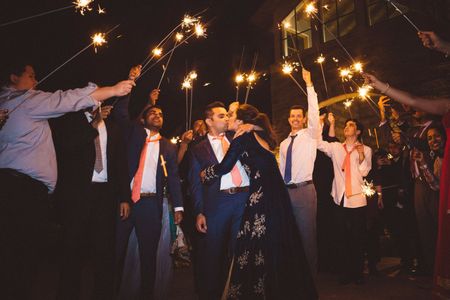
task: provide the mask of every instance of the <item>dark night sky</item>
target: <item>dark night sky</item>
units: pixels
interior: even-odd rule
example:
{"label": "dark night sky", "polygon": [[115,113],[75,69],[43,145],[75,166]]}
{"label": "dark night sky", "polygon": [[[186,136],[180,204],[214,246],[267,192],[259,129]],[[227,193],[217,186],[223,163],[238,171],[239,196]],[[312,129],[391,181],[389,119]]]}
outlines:
{"label": "dark night sky", "polygon": [[[257,29],[249,25],[249,18],[257,9],[262,1],[256,0],[237,1],[233,0],[185,0],[181,1],[167,0],[158,2],[149,0],[118,0],[106,1],[94,1],[93,9],[99,4],[108,11],[106,15],[98,15],[94,10],[83,16],[70,9],[5,27],[0,27],[2,39],[2,64],[13,58],[23,58],[31,62],[35,67],[39,80],[89,43],[91,35],[95,32],[105,32],[116,24],[121,24],[107,39],[107,45],[99,48],[96,55],[93,49],[89,49],[69,63],[42,84],[39,89],[50,91],[80,87],[91,81],[101,85],[112,84],[120,80],[126,79],[130,66],[140,63],[151,49],[174,27],[178,24],[186,12],[193,14],[207,8],[202,21],[211,22],[207,29],[207,39],[192,39],[189,44],[178,48],[173,57],[161,89],[160,103],[165,113],[165,123],[163,132],[168,136],[179,133],[183,129],[185,110],[184,92],[179,87],[187,70],[195,69],[200,75],[194,91],[194,118],[207,103],[216,100],[224,101],[226,105],[234,99],[235,89],[232,78],[239,65],[242,48],[246,48],[243,63],[243,69],[250,69],[253,57],[256,50],[255,39]],[[70,5],[70,1],[43,0],[37,1],[29,1],[4,2],[0,5],[0,23]],[[162,63],[142,77],[132,95],[133,103],[142,103],[146,100],[148,92],[157,85],[162,72]],[[268,81],[260,80],[250,96],[249,102],[270,113],[270,103]],[[267,66],[259,64],[256,69],[263,72]],[[211,82],[210,86],[202,87],[204,82]],[[242,99],[245,92],[242,87],[240,93]]]}

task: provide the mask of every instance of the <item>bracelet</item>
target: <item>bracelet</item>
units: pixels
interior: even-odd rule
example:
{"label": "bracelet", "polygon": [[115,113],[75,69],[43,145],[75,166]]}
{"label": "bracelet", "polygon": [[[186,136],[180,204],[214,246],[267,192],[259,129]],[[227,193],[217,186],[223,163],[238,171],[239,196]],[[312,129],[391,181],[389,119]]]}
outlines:
{"label": "bracelet", "polygon": [[386,83],[386,89],[380,93],[385,94],[390,88],[390,84],[388,83]]}

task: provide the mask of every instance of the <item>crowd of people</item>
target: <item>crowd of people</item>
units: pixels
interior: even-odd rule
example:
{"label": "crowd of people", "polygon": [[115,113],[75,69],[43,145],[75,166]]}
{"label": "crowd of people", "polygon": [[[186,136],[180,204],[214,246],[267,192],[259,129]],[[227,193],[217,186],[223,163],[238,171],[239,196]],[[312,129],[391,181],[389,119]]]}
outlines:
{"label": "crowd of people", "polygon": [[[363,284],[366,257],[370,275],[378,275],[377,265],[380,260],[380,235],[385,232],[391,236],[403,271],[433,279],[435,296],[450,296],[450,245],[449,146],[445,139],[450,127],[450,99],[425,99],[397,89],[369,74],[364,74],[366,82],[386,96],[380,97],[380,148],[372,149],[361,141],[365,128],[359,119],[345,120],[342,141],[336,135],[335,116],[325,109],[319,109],[319,101],[309,71],[302,67],[302,77],[306,86],[308,107],[292,106],[287,117],[291,131],[280,144],[267,115],[251,105],[234,102],[227,108],[223,102],[211,102],[204,110],[204,119],[193,122],[193,129],[185,132],[177,145],[160,135],[164,119],[163,110],[158,106],[159,90],[150,92],[149,102],[136,119],[129,118],[130,93],[141,70],[140,65],[130,69],[128,79],[110,87],[101,87],[91,84],[84,88],[48,93],[34,89],[37,83],[32,66],[20,61],[5,72],[4,85],[0,93],[0,181],[3,185],[0,206],[0,266],[2,294],[8,299],[32,299],[33,285],[39,272],[39,261],[53,236],[48,234],[56,223],[60,235],[58,264],[59,276],[55,290],[58,299],[79,299],[84,267],[91,262],[93,284],[90,299],[161,299],[161,289],[168,287],[157,280],[158,271],[165,210],[169,198],[173,223],[182,227],[191,247],[195,291],[200,299],[318,299],[316,283],[318,271],[334,271],[340,284]],[[431,31],[419,34],[424,46],[446,53],[450,53],[450,47]],[[129,271],[132,235],[136,239],[137,263]],[[138,295],[128,295],[131,274],[137,283]],[[376,191],[372,197],[365,192],[365,182],[372,182]]]}

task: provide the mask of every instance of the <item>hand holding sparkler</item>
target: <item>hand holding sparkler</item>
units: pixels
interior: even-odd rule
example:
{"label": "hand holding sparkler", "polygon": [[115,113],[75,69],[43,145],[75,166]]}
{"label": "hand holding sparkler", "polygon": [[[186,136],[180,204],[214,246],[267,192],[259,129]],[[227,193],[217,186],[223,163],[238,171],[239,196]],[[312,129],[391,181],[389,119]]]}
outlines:
{"label": "hand holding sparkler", "polygon": [[150,106],[151,105],[155,105],[159,97],[160,91],[159,89],[154,89],[150,92],[149,97]]}
{"label": "hand holding sparkler", "polygon": [[369,86],[378,90],[383,94],[384,94],[389,90],[390,86],[388,83],[385,83],[379,80],[374,75],[367,73],[363,73],[362,75],[365,81],[364,84]]}
{"label": "hand holding sparkler", "polygon": [[429,31],[423,31],[418,33],[419,37],[421,40],[424,46],[430,49],[438,51],[443,53],[447,55],[449,55],[450,51],[450,43],[449,43],[442,39],[437,35],[433,32]]}
{"label": "hand holding sparkler", "polygon": [[135,81],[137,77],[138,78],[140,76],[142,68],[142,65],[138,65],[133,67],[132,67],[129,72],[128,79],[131,80]]}
{"label": "hand holding sparkler", "polygon": [[379,108],[380,114],[381,122],[384,122],[386,119],[385,115],[386,107],[388,107],[391,105],[387,103],[391,100],[386,96],[380,96],[378,103],[377,103]]}
{"label": "hand holding sparkler", "polygon": [[358,153],[359,157],[359,161],[360,165],[364,160],[365,158],[364,149],[364,145],[358,142],[354,144],[356,145],[354,146]]}
{"label": "hand holding sparkler", "polygon": [[119,97],[124,96],[130,93],[132,89],[135,85],[134,81],[130,80],[127,80],[119,82],[115,85],[110,87],[101,87],[96,89],[90,96],[95,100],[101,102],[109,98],[114,97]]}
{"label": "hand holding sparkler", "polygon": [[4,126],[8,118],[8,110],[6,109],[0,109],[0,129]]}
{"label": "hand holding sparkler", "polygon": [[307,87],[312,87],[313,85],[311,78],[311,73],[307,70],[304,68],[302,68],[302,77],[305,82]]}
{"label": "hand holding sparkler", "polygon": [[334,126],[335,124],[335,118],[333,113],[331,112],[329,113],[328,114],[328,119],[327,117],[329,124],[330,122],[330,126]]}

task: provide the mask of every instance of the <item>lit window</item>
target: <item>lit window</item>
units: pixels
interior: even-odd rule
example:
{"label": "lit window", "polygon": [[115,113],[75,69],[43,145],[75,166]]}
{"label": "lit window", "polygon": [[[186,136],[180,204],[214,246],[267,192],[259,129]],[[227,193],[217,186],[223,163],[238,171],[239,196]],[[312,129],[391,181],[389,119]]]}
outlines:
{"label": "lit window", "polygon": [[296,55],[296,51],[299,51],[313,47],[312,46],[311,20],[304,12],[305,1],[302,1],[282,22],[280,25],[282,26],[282,40],[283,56],[287,57],[292,55]]}
{"label": "lit window", "polygon": [[322,16],[324,24],[323,29],[323,38],[324,42],[326,42],[334,39],[334,36],[339,37],[345,36],[356,28],[355,8],[355,4],[354,0],[329,0],[324,2],[323,0],[324,4],[321,8],[322,12]]}
{"label": "lit window", "polygon": [[[368,16],[369,25],[372,26],[377,23],[393,18],[400,15],[394,8],[391,4],[384,0],[366,0]],[[407,9],[404,5],[396,4],[404,13]]]}

